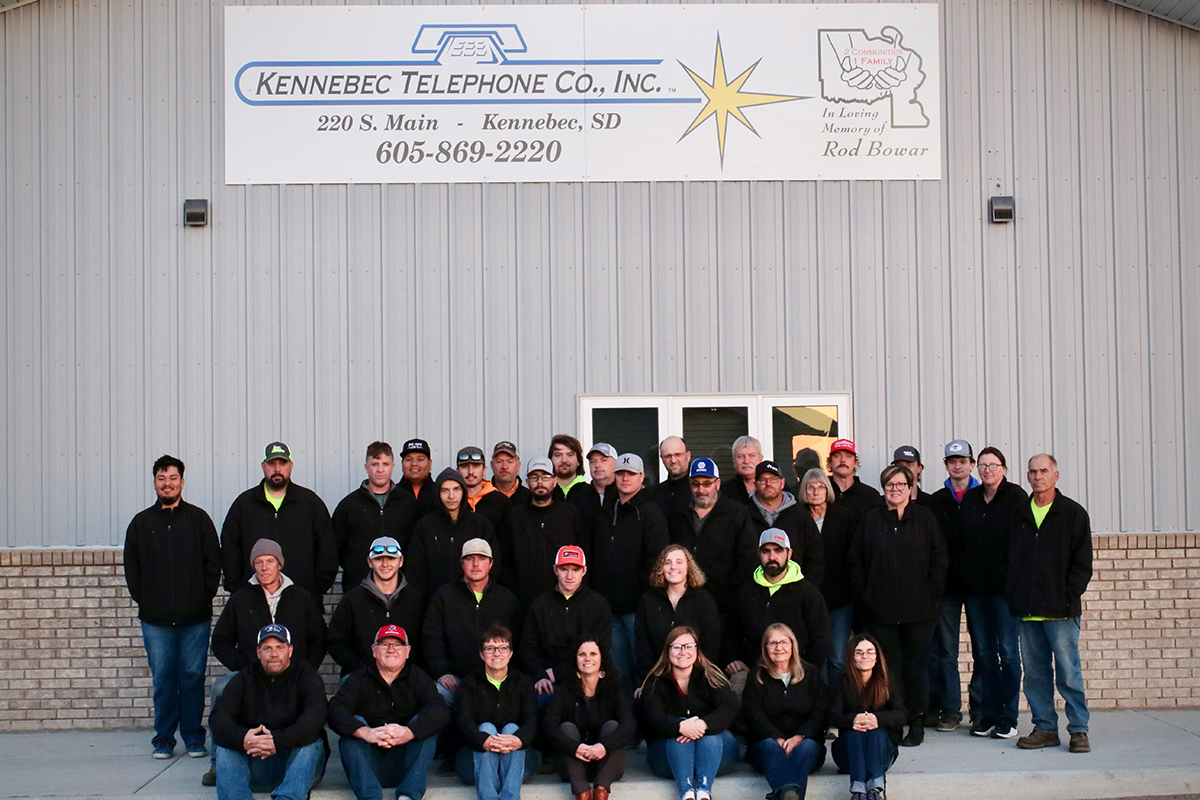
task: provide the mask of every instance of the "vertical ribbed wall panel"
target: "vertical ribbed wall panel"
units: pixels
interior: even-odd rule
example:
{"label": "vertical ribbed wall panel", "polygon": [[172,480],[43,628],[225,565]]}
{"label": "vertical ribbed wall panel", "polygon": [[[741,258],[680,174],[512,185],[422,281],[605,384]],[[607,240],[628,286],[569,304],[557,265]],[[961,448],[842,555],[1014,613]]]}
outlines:
{"label": "vertical ribbed wall panel", "polygon": [[[1063,490],[1088,504],[1097,530],[1196,530],[1200,518],[1200,401],[1200,249],[1193,222],[1200,214],[1200,34],[1099,0],[942,0],[944,172],[941,182],[224,186],[223,0],[45,0],[0,15],[0,100],[3,104],[0,218],[4,441],[0,457],[0,546],[119,544],[128,518],[151,500],[149,463],[165,451],[188,461],[188,496],[220,520],[236,494],[258,479],[261,446],[280,436],[297,452],[296,480],[319,491],[331,506],[360,480],[363,451],[372,439],[429,438],[440,469],[461,446],[513,439],[528,459],[542,452],[552,432],[575,430],[578,393],[851,391],[865,479],[873,482],[895,446],[910,443],[923,448],[930,489],[941,481],[940,448],[953,436],[1001,446],[1017,479],[1029,454],[1049,448],[1061,459]],[[986,199],[1001,193],[1017,197],[1017,224],[989,225]],[[212,201],[208,228],[183,228],[181,203],[192,196]]]}

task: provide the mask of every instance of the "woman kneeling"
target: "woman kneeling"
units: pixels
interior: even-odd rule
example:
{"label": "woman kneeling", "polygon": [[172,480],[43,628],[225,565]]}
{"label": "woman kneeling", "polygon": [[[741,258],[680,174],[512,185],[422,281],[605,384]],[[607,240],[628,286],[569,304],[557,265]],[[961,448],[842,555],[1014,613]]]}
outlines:
{"label": "woman kneeling", "polygon": [[642,686],[643,722],[648,741],[647,763],[651,771],[660,776],[675,779],[681,800],[710,800],[714,778],[731,770],[738,757],[738,744],[728,729],[739,711],[739,702],[719,668],[710,662],[699,649],[695,632],[689,627],[676,627],[668,633],[662,652]]}
{"label": "woman kneeling", "polygon": [[840,679],[835,683],[829,721],[840,730],[832,748],[832,755],[841,772],[851,775],[851,800],[885,800],[885,773],[897,757],[897,744],[901,737],[907,714],[896,688],[890,682],[884,657],[876,638],[861,632],[850,637],[847,648],[847,666]]}

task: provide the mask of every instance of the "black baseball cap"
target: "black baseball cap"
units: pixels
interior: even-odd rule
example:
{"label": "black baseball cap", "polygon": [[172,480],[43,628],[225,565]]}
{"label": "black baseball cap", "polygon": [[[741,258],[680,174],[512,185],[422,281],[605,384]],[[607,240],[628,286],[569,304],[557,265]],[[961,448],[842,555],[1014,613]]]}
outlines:
{"label": "black baseball cap", "polygon": [[401,452],[403,456],[414,453],[420,453],[425,455],[430,458],[432,457],[430,446],[425,440],[419,439],[410,439],[403,444]]}

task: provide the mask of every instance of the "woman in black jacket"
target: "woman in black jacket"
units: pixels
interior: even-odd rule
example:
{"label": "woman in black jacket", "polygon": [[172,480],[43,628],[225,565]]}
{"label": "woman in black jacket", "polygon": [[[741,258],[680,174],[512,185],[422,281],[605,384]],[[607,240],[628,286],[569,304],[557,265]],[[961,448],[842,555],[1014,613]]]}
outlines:
{"label": "woman in black jacket", "polygon": [[827,663],[819,666],[823,669],[826,683],[830,684],[845,668],[844,656],[846,643],[852,631],[854,618],[854,606],[848,570],[848,558],[855,526],[854,514],[845,507],[835,505],[832,485],[824,469],[814,468],[807,471],[801,479],[797,494],[820,531],[825,564],[825,573],[820,587],[829,615],[832,631],[832,645]]}
{"label": "woman in black jacket", "polygon": [[835,683],[829,717],[830,724],[838,728],[839,734],[832,747],[832,756],[840,771],[851,775],[851,800],[885,800],[885,774],[898,755],[897,743],[900,739],[907,715],[901,698],[889,678],[885,656],[877,640],[868,633],[853,635],[848,643],[846,660],[850,664]]}
{"label": "woman in black jacket", "polygon": [[689,550],[682,545],[672,544],[661,551],[650,573],[650,589],[642,595],[635,618],[634,635],[637,685],[642,683],[661,653],[668,633],[677,627],[685,626],[692,628],[705,652],[718,655],[722,652],[720,617],[713,596],[702,589],[707,579]]}
{"label": "woman in black jacket", "polygon": [[607,800],[612,783],[623,776],[626,764],[625,748],[633,739],[636,724],[620,678],[608,654],[599,642],[592,638],[584,638],[576,648],[574,679],[566,678],[559,683],[544,721],[545,736],[562,755],[560,776],[571,783],[571,790],[576,800]]}
{"label": "woman in black jacket", "polygon": [[747,760],[759,771],[765,774],[772,789],[769,800],[804,800],[808,775],[820,769],[825,759],[824,735],[828,704],[824,684],[816,667],[801,660],[795,635],[788,625],[776,623],[767,627],[762,640],[761,655],[746,684],[742,699],[747,729]]}
{"label": "woman in black jacket", "polygon": [[647,763],[652,772],[664,778],[675,778],[681,800],[710,800],[714,778],[732,769],[738,757],[738,744],[728,729],[739,711],[739,702],[722,671],[704,656],[699,647],[697,634],[689,627],[677,627],[668,634],[661,654],[641,688],[643,726],[648,742]]}
{"label": "woman in black jacket", "polygon": [[868,630],[878,639],[893,671],[902,678],[902,698],[910,716],[908,734],[901,743],[905,746],[920,746],[924,737],[924,716],[929,700],[929,659],[935,627],[940,614],[948,561],[946,543],[937,519],[928,509],[910,502],[914,476],[906,466],[890,465],[881,474],[887,508],[869,511],[858,528],[850,550],[849,569],[853,591],[867,620]]}

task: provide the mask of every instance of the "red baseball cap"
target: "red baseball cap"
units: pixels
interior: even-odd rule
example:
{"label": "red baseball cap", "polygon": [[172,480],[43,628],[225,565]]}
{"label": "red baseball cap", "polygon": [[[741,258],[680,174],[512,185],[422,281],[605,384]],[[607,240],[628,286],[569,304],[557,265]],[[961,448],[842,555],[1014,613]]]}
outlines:
{"label": "red baseball cap", "polygon": [[376,645],[386,638],[397,638],[405,645],[409,644],[406,632],[403,628],[394,624],[390,624],[380,628],[377,633],[374,642]]}
{"label": "red baseball cap", "polygon": [[829,452],[831,456],[834,452],[847,451],[853,454],[857,455],[855,445],[853,441],[848,439],[837,439],[832,445]]}
{"label": "red baseball cap", "polygon": [[586,558],[581,548],[574,546],[565,546],[560,548],[557,554],[555,562],[555,566],[574,565],[581,567],[586,567]]}

